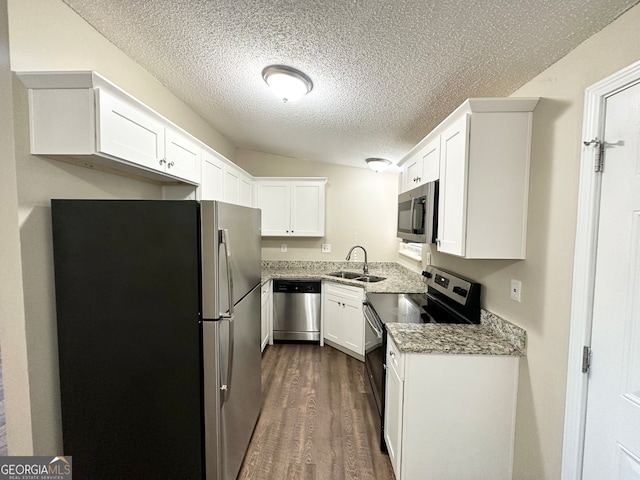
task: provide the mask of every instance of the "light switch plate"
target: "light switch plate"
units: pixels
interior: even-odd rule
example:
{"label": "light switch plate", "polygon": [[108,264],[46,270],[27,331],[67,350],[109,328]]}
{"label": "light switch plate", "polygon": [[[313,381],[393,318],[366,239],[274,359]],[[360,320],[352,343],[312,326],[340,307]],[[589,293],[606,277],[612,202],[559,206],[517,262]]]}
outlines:
{"label": "light switch plate", "polygon": [[322,250],[321,248],[322,253],[331,253],[331,244],[322,244]]}
{"label": "light switch plate", "polygon": [[521,302],[521,296],[522,286],[521,281],[513,279],[511,279],[510,294],[510,298],[515,301],[517,302]]}

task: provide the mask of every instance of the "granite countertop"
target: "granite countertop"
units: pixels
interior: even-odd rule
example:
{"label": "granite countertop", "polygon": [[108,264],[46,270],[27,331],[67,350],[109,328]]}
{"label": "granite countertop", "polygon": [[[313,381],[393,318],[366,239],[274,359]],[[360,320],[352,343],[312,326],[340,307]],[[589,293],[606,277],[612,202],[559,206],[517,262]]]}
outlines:
{"label": "granite countertop", "polygon": [[423,281],[421,275],[393,262],[368,262],[369,274],[384,277],[384,281],[370,283],[340,278],[327,275],[329,273],[339,271],[346,271],[358,273],[363,273],[363,262],[332,262],[310,261],[262,261],[262,284],[272,279],[313,279],[328,280],[337,283],[359,287],[363,288],[366,292],[387,293],[422,293],[426,291],[426,285]]}
{"label": "granite countertop", "polygon": [[[411,324],[395,323],[386,324],[387,330],[402,353],[478,354],[483,355],[500,355],[523,356],[526,351],[526,331],[489,312],[481,310],[481,324],[477,325]],[[371,262],[369,264],[369,274],[385,277],[383,281],[372,283],[362,282],[326,275],[331,272],[346,271],[362,273],[363,262],[279,261],[262,261],[262,284],[273,279],[318,279],[363,288],[366,292],[377,293],[426,293],[426,286],[421,275],[406,268],[396,262]]]}
{"label": "granite countertop", "polygon": [[526,331],[489,312],[482,310],[480,325],[424,324],[390,323],[385,326],[401,353],[425,353],[448,354],[493,355],[524,356],[526,351]]}

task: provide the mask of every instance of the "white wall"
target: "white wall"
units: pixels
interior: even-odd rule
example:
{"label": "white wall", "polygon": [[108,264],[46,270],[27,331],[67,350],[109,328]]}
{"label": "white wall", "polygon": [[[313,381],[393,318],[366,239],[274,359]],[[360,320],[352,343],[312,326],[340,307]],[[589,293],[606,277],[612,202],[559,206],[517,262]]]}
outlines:
{"label": "white wall", "polygon": [[[467,276],[482,283],[484,290],[482,301],[485,308],[525,328],[528,335],[528,354],[521,361],[514,478],[520,480],[555,480],[560,478],[572,277],[576,222],[579,163],[583,139],[581,135],[584,91],[586,87],[640,59],[640,6],[636,6],[515,92],[513,96],[542,96],[534,114],[533,139],[528,220],[527,256],[525,261],[507,261],[463,260],[433,251],[433,263]],[[509,299],[510,278],[522,280],[522,304]]]}
{"label": "white wall", "polygon": [[29,393],[29,374],[27,368],[27,351],[23,288],[21,280],[22,274],[18,212],[16,166],[14,145],[12,82],[9,63],[7,4],[5,0],[0,0],[0,166],[2,170],[0,177],[0,266],[0,348],[2,359],[2,368],[8,449],[9,455],[29,455],[33,453],[31,412],[31,403]]}
{"label": "white wall", "polygon": [[[367,168],[356,168],[290,158],[245,150],[237,150],[236,163],[254,176],[327,177],[326,200],[325,236],[321,238],[303,238],[281,237],[262,240],[262,259],[275,260],[296,260],[343,261],[352,245],[361,245],[366,248],[369,261],[395,261],[397,257],[396,229],[397,175],[385,173],[375,173]],[[321,246],[324,242],[332,245],[332,252],[328,254],[321,253]],[[362,251],[358,249],[354,253],[351,260],[363,261]],[[287,253],[280,253],[281,243],[287,243]]]}

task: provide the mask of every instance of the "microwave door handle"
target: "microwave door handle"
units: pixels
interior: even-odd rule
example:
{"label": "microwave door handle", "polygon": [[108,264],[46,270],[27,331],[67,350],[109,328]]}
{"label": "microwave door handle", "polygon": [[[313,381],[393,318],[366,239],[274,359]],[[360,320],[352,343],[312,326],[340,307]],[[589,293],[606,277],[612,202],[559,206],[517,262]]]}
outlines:
{"label": "microwave door handle", "polygon": [[411,221],[411,233],[414,234],[415,232],[414,219],[415,221],[415,198],[412,198],[411,201],[410,213]]}
{"label": "microwave door handle", "polygon": [[220,319],[228,322],[229,331],[228,335],[227,362],[226,361],[227,368],[226,375],[221,375],[221,387],[222,395],[221,402],[224,403],[229,398],[232,380],[234,349],[235,340],[234,337],[234,306],[233,289],[232,266],[232,257],[229,242],[229,233],[228,229],[223,229],[219,231],[220,244],[224,245],[225,251],[229,309],[228,314],[220,312]]}

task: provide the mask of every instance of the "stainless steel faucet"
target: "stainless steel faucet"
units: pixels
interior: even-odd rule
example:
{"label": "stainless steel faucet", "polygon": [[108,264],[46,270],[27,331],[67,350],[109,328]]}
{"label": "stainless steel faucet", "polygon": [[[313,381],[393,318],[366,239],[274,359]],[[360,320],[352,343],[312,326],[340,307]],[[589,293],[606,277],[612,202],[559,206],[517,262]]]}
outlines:
{"label": "stainless steel faucet", "polygon": [[368,268],[367,253],[364,247],[360,246],[361,245],[357,245],[352,247],[351,248],[346,256],[346,260],[349,261],[352,253],[354,249],[359,248],[364,252],[364,266],[363,271],[364,275],[368,275],[369,271]]}

